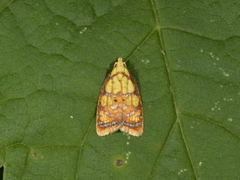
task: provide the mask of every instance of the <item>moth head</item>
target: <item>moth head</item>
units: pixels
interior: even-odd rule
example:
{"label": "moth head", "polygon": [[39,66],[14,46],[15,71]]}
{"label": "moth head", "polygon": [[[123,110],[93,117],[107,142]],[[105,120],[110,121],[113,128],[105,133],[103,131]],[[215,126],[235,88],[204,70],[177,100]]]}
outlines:
{"label": "moth head", "polygon": [[126,67],[126,63],[124,61],[123,63],[123,58],[119,57],[116,62],[115,61],[114,67]]}
{"label": "moth head", "polygon": [[121,73],[125,73],[125,74],[129,75],[129,73],[127,69],[127,67],[125,62],[123,62],[123,58],[119,57],[115,63],[113,69],[111,73],[111,76],[118,74],[120,76],[119,78],[123,77],[122,76]]}

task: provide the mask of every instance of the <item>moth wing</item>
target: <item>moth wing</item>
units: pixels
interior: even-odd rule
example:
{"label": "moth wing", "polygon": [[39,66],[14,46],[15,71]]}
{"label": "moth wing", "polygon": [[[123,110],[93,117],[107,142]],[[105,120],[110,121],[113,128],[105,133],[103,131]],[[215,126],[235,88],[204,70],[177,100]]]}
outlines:
{"label": "moth wing", "polygon": [[109,94],[105,91],[105,87],[110,78],[109,77],[111,76],[108,76],[105,80],[102,86],[98,101],[96,116],[96,131],[99,137],[100,136],[104,136],[112,133],[118,130],[119,130],[121,123],[121,114],[114,109],[112,108],[114,100],[113,101],[114,98]]}
{"label": "moth wing", "polygon": [[132,77],[130,79],[133,83],[135,90],[132,95],[126,97],[125,106],[126,108],[123,107],[123,120],[122,125],[120,128],[121,131],[134,136],[138,136],[142,135],[143,131],[144,124],[143,123],[144,118],[143,117],[143,111],[142,102],[138,87],[136,83]]}
{"label": "moth wing", "polygon": [[120,129],[122,131],[134,136],[140,136],[143,132],[143,115],[142,102],[140,94],[136,83],[128,71],[125,62],[123,62],[122,58],[118,58],[118,61],[114,65],[113,70],[105,80],[102,87],[101,92],[99,96],[97,109],[96,126],[97,135],[102,136],[107,135]]}

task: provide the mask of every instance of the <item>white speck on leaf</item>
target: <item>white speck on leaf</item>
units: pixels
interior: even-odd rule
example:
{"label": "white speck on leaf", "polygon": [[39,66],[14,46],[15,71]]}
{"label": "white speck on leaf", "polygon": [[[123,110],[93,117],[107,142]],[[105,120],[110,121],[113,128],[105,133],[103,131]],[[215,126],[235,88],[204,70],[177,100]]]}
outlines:
{"label": "white speck on leaf", "polygon": [[161,53],[164,57],[166,54],[164,50],[161,50]]}
{"label": "white speck on leaf", "polygon": [[187,171],[187,169],[181,169],[178,171],[178,175],[180,175]]}
{"label": "white speck on leaf", "polygon": [[227,77],[229,77],[229,74],[225,72],[223,72],[223,75]]}
{"label": "white speck on leaf", "polygon": [[199,166],[202,166],[203,162],[200,161],[199,164]]}
{"label": "white speck on leaf", "polygon": [[87,27],[84,27],[83,29],[78,32],[81,34],[83,34],[87,29]]}
{"label": "white speck on leaf", "polygon": [[70,115],[70,118],[73,119],[74,118],[73,115]]}
{"label": "white speck on leaf", "polygon": [[210,109],[213,111],[217,110],[221,110],[221,108],[219,106],[220,101],[216,101],[214,104],[214,106]]}
{"label": "white speck on leaf", "polygon": [[230,122],[232,122],[234,120],[231,118],[226,119]]}
{"label": "white speck on leaf", "polygon": [[233,98],[229,97],[231,98],[228,98],[224,97],[223,100],[227,102],[229,102],[233,101]]}
{"label": "white speck on leaf", "polygon": [[213,53],[211,52],[209,52],[210,57],[213,58],[215,57]]}
{"label": "white speck on leaf", "polygon": [[[218,57],[214,54],[212,53],[214,52],[209,52],[209,56],[214,60],[219,61],[221,59]],[[216,63],[213,64],[216,65]]]}
{"label": "white speck on leaf", "polygon": [[218,69],[222,72],[225,77],[229,77],[230,76],[229,73],[226,72],[223,68],[219,67]]}
{"label": "white speck on leaf", "polygon": [[150,62],[150,60],[148,59],[142,59],[141,62],[145,64],[151,63]]}
{"label": "white speck on leaf", "polygon": [[128,160],[130,156],[131,152],[129,150],[126,154],[126,160]]}
{"label": "white speck on leaf", "polygon": [[202,49],[200,49],[200,52],[203,53],[205,51]]}

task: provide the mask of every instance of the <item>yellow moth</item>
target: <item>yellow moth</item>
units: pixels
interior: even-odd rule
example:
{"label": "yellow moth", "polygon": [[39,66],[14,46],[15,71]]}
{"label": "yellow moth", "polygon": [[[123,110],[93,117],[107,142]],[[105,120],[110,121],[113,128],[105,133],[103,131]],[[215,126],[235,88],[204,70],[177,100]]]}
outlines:
{"label": "yellow moth", "polygon": [[138,87],[136,83],[130,74],[125,63],[122,58],[118,58],[114,65],[114,67],[105,80],[101,88],[101,91],[99,95],[96,116],[96,131],[99,136],[104,136],[119,130],[128,134],[135,136],[140,136],[143,132],[143,113],[142,102]]}

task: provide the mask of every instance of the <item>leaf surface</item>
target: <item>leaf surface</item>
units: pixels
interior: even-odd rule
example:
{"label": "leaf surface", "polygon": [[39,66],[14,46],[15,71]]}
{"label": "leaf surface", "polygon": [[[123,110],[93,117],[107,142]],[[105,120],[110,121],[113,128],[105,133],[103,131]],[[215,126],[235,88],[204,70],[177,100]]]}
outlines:
{"label": "leaf surface", "polygon": [[[239,179],[240,157],[240,110],[240,64],[239,33],[240,23],[239,16],[240,2],[236,0],[222,1],[187,1],[141,0],[137,2],[132,0],[105,0],[100,2],[96,0],[65,1],[47,0],[4,0],[0,4],[0,165],[4,166],[4,180],[25,179],[43,180],[100,179],[184,179],[203,179]],[[117,57],[126,57],[129,69],[139,84],[143,100],[145,124],[144,135],[138,138],[127,136],[121,133],[115,133],[105,137],[97,137],[95,130],[95,110],[100,87],[106,75]]]}

